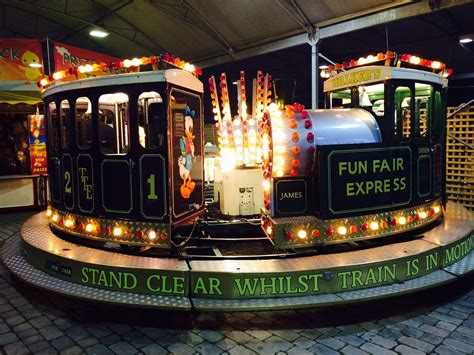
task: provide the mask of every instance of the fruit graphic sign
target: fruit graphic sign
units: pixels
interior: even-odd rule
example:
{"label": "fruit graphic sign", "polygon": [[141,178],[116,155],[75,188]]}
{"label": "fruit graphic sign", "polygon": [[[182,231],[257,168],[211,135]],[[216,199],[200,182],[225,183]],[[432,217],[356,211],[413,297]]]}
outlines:
{"label": "fruit graphic sign", "polygon": [[5,81],[12,81],[23,80],[27,82],[35,82],[43,76],[43,63],[41,42],[39,40],[27,39],[2,39],[0,43],[0,80]]}

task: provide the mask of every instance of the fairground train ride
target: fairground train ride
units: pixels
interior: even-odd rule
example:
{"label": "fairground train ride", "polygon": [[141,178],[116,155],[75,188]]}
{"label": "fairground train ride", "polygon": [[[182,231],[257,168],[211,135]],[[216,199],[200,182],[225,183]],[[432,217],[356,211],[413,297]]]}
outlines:
{"label": "fairground train ride", "polygon": [[[216,164],[215,202],[206,201],[204,184],[203,85],[196,76],[200,69],[169,55],[90,65],[56,73],[40,82],[47,110],[48,154],[50,205],[46,214],[38,213],[23,224],[20,238],[10,238],[0,256],[7,268],[25,282],[47,290],[95,302],[179,310],[257,310],[331,306],[412,292],[453,281],[472,273],[474,236],[471,213],[458,204],[445,202],[445,138],[447,68],[439,62],[389,52],[330,67],[325,85],[326,110],[307,110],[298,103],[283,105],[278,82],[259,72],[252,89],[253,99],[248,111],[243,72],[238,83],[238,115],[231,116],[226,75],[209,81],[216,119],[220,154]],[[276,90],[278,105],[270,101]],[[402,68],[408,64],[417,69]]]}
{"label": "fairground train ride", "polygon": [[[223,171],[230,171],[239,166],[257,166],[263,173],[258,185],[263,186],[264,195],[261,218],[262,230],[277,249],[293,248],[377,238],[417,229],[440,219],[444,201],[444,150],[445,102],[448,71],[443,63],[389,52],[330,67],[330,78],[325,81],[326,110],[307,110],[298,103],[284,107],[271,104],[271,77],[259,72],[254,83],[253,113],[248,115],[245,92],[245,77],[241,74],[238,91],[239,115],[234,119],[231,115],[225,74],[220,79],[221,103],[215,78],[209,79],[218,131]],[[176,229],[204,214],[204,191],[203,86],[196,76],[199,69],[172,56],[141,58],[115,63],[84,66],[69,72],[58,72],[40,82],[47,108],[49,169],[51,201],[48,213],[52,229],[71,236],[105,242],[152,247],[171,248]],[[416,65],[418,69],[402,68],[405,63]],[[147,66],[154,70],[146,72],[137,70]],[[241,191],[247,187],[237,185],[233,187]],[[119,70],[127,73],[107,75]],[[382,65],[371,65],[382,60]]]}

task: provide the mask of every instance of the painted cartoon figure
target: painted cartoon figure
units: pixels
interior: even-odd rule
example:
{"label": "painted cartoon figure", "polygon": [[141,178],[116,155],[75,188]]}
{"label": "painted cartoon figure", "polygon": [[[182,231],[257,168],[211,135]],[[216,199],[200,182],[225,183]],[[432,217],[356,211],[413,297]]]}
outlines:
{"label": "painted cartoon figure", "polygon": [[180,145],[181,155],[178,159],[179,173],[182,179],[183,179],[183,183],[180,188],[181,196],[186,199],[189,199],[191,194],[195,187],[195,183],[191,181],[191,174],[192,162],[194,155],[194,150],[195,152],[193,141],[194,138],[193,133],[193,119],[196,111],[190,109],[186,104],[185,111],[185,136],[181,137],[179,141]]}
{"label": "painted cartoon figure", "polygon": [[41,64],[40,61],[39,57],[34,53],[28,50],[26,51],[25,51],[21,57],[21,61],[24,66],[18,66],[21,70],[25,72],[25,76],[27,80],[35,81],[41,77],[42,75],[40,70],[36,67],[33,67],[29,65],[32,64]]}

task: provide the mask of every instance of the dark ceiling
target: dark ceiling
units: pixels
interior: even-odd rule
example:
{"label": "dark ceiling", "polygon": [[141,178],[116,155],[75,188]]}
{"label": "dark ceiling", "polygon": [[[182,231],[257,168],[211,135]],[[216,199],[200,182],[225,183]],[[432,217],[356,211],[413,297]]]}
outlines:
{"label": "dark ceiling", "polygon": [[[0,29],[0,37],[10,37],[49,38],[88,49],[97,50],[123,58],[168,52],[190,60],[196,60],[222,54],[234,52],[243,47],[287,36],[304,31],[298,21],[291,14],[301,10],[306,21],[318,24],[339,20],[409,4],[411,1],[369,0],[346,1],[342,0],[236,0],[230,1],[214,0],[0,0],[0,18],[2,22]],[[92,25],[101,25],[111,33],[106,39],[93,39],[88,35]]]}
{"label": "dark ceiling", "polygon": [[[449,68],[454,68],[454,73],[451,77],[449,85],[448,97],[450,105],[456,105],[474,98],[474,43],[461,45],[458,40],[460,34],[474,33],[474,3],[435,12],[425,15],[377,26],[330,38],[322,41],[319,48],[320,52],[333,61],[341,63],[353,59],[389,50],[397,52],[413,54],[430,59],[444,61]],[[230,81],[237,79],[240,70],[244,70],[248,73],[248,77],[253,76],[258,69],[271,73],[274,78],[292,78],[297,80],[295,100],[304,104],[309,108],[311,101],[311,49],[309,45],[301,45],[296,47],[286,49],[240,61],[228,63],[204,69],[204,77],[217,75],[221,72],[227,72]],[[320,64],[326,63],[325,59],[320,58]]]}

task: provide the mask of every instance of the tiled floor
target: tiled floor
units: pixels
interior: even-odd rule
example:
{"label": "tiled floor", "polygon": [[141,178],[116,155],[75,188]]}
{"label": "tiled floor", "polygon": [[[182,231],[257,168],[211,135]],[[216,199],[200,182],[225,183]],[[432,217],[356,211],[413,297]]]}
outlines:
{"label": "tiled floor", "polygon": [[[75,354],[133,354],[137,353],[152,354],[172,353],[176,354],[213,353],[238,354],[303,354],[307,353],[328,354],[393,354],[397,353],[408,354],[432,353],[457,354],[474,352],[474,278],[418,294],[366,304],[340,307],[331,309],[276,312],[205,313],[180,313],[121,308],[81,302],[42,292],[11,279],[4,267],[0,265],[0,353],[13,354],[48,353]],[[0,244],[8,238],[18,238],[19,227],[30,214],[0,215]]]}

